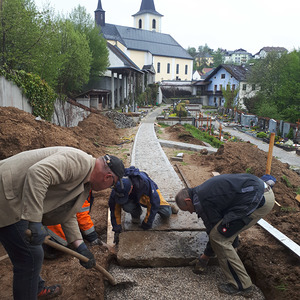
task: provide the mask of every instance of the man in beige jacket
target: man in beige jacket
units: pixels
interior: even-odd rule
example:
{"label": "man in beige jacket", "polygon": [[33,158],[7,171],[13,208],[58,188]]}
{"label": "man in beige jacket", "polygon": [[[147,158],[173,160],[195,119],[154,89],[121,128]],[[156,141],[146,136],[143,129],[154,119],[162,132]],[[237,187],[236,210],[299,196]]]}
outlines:
{"label": "man in beige jacket", "polygon": [[[43,253],[42,244],[47,234],[43,225],[50,225],[61,224],[68,242],[80,253],[91,259],[86,263],[80,263],[87,268],[95,266],[95,260],[93,255],[88,249],[83,241],[77,221],[76,214],[80,209],[87,198],[90,190],[100,191],[115,185],[124,175],[124,166],[121,160],[114,156],[106,155],[102,157],[95,158],[78,149],[69,147],[50,147],[41,149],[32,150],[23,152],[1,161],[0,162],[0,241],[5,248],[14,266],[14,272],[13,287],[14,299],[46,299],[61,294],[62,288],[58,285],[46,287],[40,275],[43,259]],[[30,239],[24,234],[28,228],[32,234]]]}

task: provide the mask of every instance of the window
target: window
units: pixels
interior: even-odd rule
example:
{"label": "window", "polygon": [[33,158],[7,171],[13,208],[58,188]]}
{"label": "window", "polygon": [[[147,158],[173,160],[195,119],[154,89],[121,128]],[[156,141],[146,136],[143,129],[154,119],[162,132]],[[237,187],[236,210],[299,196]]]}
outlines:
{"label": "window", "polygon": [[185,65],[185,75],[189,74],[188,73],[188,65]]}
{"label": "window", "polygon": [[167,66],[167,72],[169,75],[170,71],[170,63],[168,63]]}
{"label": "window", "polygon": [[154,18],[152,21],[152,29],[156,29],[156,21]]}
{"label": "window", "polygon": [[255,84],[252,84],[252,91],[254,91],[256,87]]}
{"label": "window", "polygon": [[232,87],[232,91],[236,90],[235,89],[235,84],[233,84]]}
{"label": "window", "polygon": [[220,91],[222,91],[222,84],[220,84]]}
{"label": "window", "polygon": [[221,74],[221,79],[225,79],[225,74]]}
{"label": "window", "polygon": [[177,64],[176,67],[176,74],[179,74],[179,64]]}
{"label": "window", "polygon": [[243,90],[245,91],[246,89],[246,84],[243,84],[242,89]]}
{"label": "window", "polygon": [[142,21],[143,20],[139,19],[139,29],[143,28],[142,27]]}
{"label": "window", "polygon": [[214,85],[214,91],[217,91],[217,85]]}
{"label": "window", "polygon": [[160,62],[158,62],[157,65],[157,73],[160,73]]}

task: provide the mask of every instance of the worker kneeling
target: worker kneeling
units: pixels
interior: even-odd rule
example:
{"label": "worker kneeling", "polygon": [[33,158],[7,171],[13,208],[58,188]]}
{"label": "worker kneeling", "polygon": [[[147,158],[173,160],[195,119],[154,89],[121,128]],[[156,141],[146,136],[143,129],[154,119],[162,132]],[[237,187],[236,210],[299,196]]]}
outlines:
{"label": "worker kneeling", "polygon": [[140,224],[140,217],[142,213],[142,206],[147,209],[146,215],[140,226],[146,231],[152,227],[156,214],[158,214],[164,219],[169,218],[172,213],[178,213],[178,208],[174,205],[167,202],[163,197],[156,183],[144,172],[139,171],[139,169],[132,166],[129,168],[125,168],[125,176],[122,180],[122,182],[118,182],[112,190],[109,200],[109,205],[111,213],[111,222],[115,236],[114,241],[117,245],[119,241],[119,235],[122,231],[121,220],[121,209],[131,214],[133,224]]}

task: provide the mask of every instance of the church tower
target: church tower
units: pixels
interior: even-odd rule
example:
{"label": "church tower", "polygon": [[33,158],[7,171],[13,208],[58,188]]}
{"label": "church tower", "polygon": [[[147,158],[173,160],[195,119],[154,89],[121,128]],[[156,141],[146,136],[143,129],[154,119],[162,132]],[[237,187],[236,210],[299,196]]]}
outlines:
{"label": "church tower", "polygon": [[134,27],[140,29],[148,30],[152,31],[161,32],[161,19],[163,16],[155,10],[154,0],[142,0],[141,6],[139,12],[133,15],[134,19]]}
{"label": "church tower", "polygon": [[95,11],[95,21],[97,25],[102,27],[105,26],[105,11],[102,9],[102,5],[101,0],[98,0],[98,6],[96,10]]}

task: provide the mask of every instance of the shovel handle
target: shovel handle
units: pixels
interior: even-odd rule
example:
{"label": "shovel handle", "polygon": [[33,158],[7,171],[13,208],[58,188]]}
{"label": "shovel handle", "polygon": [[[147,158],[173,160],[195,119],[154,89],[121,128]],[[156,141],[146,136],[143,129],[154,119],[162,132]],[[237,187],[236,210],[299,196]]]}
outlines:
{"label": "shovel handle", "polygon": [[[88,258],[82,255],[77,252],[59,244],[50,240],[49,241],[49,237],[46,237],[44,241],[44,244],[48,245],[67,254],[71,255],[75,257],[84,262],[88,262],[89,260]],[[107,278],[111,285],[115,285],[117,284],[116,281],[112,275],[101,266],[96,264],[96,265],[93,267],[99,271]],[[29,236],[31,235],[31,232],[28,228],[26,231],[26,235]]]}

